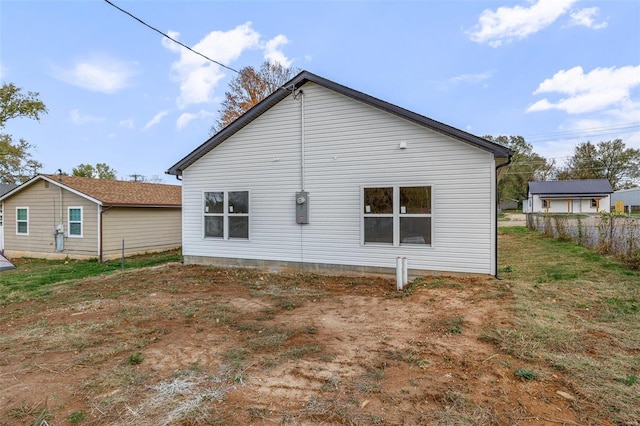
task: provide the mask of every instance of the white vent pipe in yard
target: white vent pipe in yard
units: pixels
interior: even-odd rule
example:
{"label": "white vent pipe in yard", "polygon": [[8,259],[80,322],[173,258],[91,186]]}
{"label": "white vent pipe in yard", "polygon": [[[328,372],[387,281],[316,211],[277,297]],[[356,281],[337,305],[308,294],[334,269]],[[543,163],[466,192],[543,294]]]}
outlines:
{"label": "white vent pipe in yard", "polygon": [[402,257],[398,256],[396,259],[396,274],[397,290],[399,291],[403,290],[404,286],[408,284],[408,260],[406,257]]}
{"label": "white vent pipe in yard", "polygon": [[408,259],[405,257],[403,257],[402,260],[402,269],[403,273],[402,276],[403,286],[407,285],[408,283]]}

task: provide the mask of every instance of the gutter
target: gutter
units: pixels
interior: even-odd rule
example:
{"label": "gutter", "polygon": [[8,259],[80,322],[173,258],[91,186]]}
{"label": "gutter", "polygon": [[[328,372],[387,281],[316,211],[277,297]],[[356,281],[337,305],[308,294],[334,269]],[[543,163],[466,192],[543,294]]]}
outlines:
{"label": "gutter", "polygon": [[499,169],[507,166],[511,164],[512,160],[512,153],[509,153],[507,161],[496,166],[495,169],[495,221],[494,246],[495,248],[494,257],[495,278],[499,280],[501,279],[498,275],[498,221],[499,199],[498,183]]}

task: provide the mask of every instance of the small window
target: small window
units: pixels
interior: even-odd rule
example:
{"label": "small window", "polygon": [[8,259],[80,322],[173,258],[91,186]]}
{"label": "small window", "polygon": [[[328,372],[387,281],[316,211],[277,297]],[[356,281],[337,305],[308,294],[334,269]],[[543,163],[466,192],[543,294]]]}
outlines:
{"label": "small window", "polygon": [[249,191],[215,191],[215,192],[204,192],[204,237],[209,238],[232,239],[249,239]]}
{"label": "small window", "polygon": [[549,201],[545,199],[543,199],[542,202],[542,208],[549,208]]}
{"label": "small window", "polygon": [[82,220],[83,216],[82,207],[68,207],[68,237],[74,237],[81,238],[83,235],[83,227]]}
{"label": "small window", "polygon": [[394,240],[394,235],[393,224],[394,220],[393,213],[393,201],[394,187],[385,187],[381,188],[364,188],[364,243],[382,243],[393,244]]}
{"label": "small window", "polygon": [[591,199],[590,203],[591,207],[591,208],[595,208],[599,207],[596,205],[598,204],[596,199]]}
{"label": "small window", "polygon": [[17,207],[16,210],[16,234],[23,235],[29,235],[29,211],[28,207]]}

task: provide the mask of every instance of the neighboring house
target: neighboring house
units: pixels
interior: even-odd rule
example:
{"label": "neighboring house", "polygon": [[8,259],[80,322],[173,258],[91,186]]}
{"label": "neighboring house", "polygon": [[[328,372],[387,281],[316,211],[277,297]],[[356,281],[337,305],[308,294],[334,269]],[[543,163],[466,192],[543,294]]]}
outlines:
{"label": "neighboring house", "polygon": [[[18,186],[14,184],[8,184],[0,183],[0,197]],[[0,231],[3,226],[3,214],[2,203],[0,203]],[[3,234],[4,233],[0,232],[0,253],[2,253],[3,243]],[[0,264],[0,270],[4,269],[3,268],[3,264]],[[3,261],[0,257],[0,262],[4,262]]]}
{"label": "neighboring house", "polygon": [[592,179],[590,180],[575,180],[532,182],[528,182],[528,198],[524,206],[524,213],[550,213],[573,214],[596,214],[602,211],[610,212],[611,196],[613,190],[607,179]]}
{"label": "neighboring house", "polygon": [[125,256],[180,247],[181,241],[181,186],[51,175],[39,175],[0,197],[4,212],[4,222],[0,232],[4,237],[4,252],[7,257],[74,258],[97,258],[102,261],[120,256],[124,239]]}
{"label": "neighboring house", "polygon": [[640,212],[640,188],[632,188],[630,189],[620,190],[616,191],[612,194],[611,201],[611,205],[614,209],[617,201],[621,201],[623,204],[625,212]]}
{"label": "neighboring house", "polygon": [[329,272],[388,273],[394,270],[397,257],[407,257],[409,270],[496,274],[496,182],[499,169],[509,162],[512,152],[507,148],[304,71],[194,150],[166,172],[182,178],[183,196],[183,254],[185,263],[197,263],[259,267],[271,270],[300,269]]}

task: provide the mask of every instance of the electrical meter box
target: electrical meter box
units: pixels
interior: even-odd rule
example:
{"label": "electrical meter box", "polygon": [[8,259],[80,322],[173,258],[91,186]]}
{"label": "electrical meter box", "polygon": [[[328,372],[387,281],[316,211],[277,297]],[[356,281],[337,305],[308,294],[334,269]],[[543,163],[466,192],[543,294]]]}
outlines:
{"label": "electrical meter box", "polygon": [[309,195],[307,191],[296,192],[296,222],[299,224],[309,224]]}

